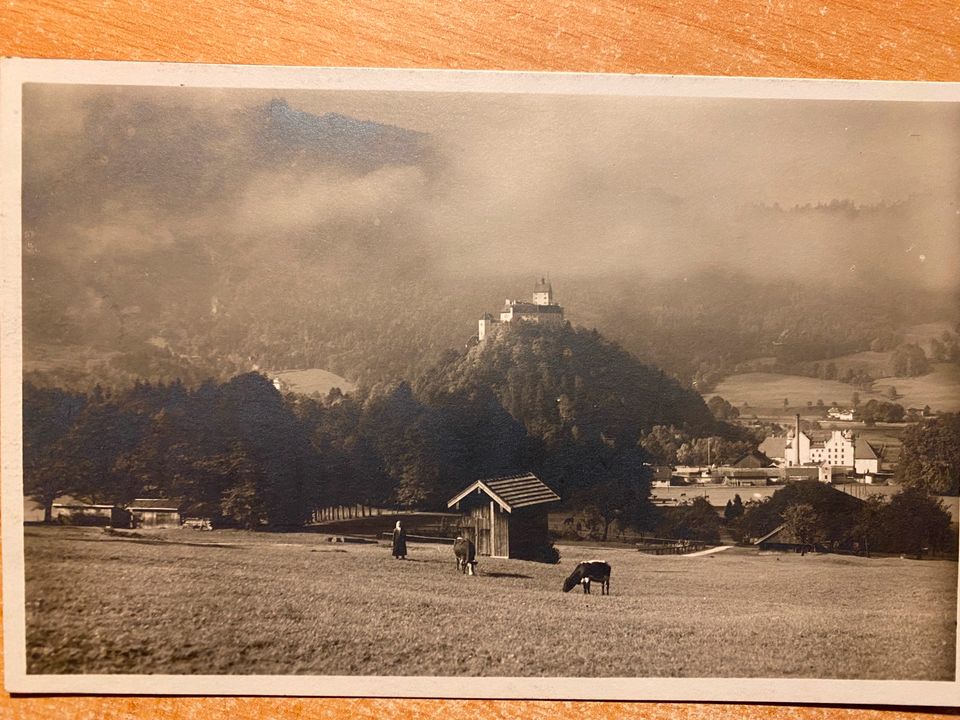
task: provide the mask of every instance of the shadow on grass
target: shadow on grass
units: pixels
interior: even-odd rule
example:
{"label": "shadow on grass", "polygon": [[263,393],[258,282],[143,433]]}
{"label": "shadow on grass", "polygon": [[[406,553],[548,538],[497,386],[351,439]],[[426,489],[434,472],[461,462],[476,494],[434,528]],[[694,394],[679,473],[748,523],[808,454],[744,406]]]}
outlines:
{"label": "shadow on grass", "polygon": [[499,572],[481,572],[477,574],[486,577],[516,579],[532,579],[532,576],[517,573]]}
{"label": "shadow on grass", "polygon": [[178,541],[158,539],[136,538],[127,538],[115,536],[98,538],[70,538],[70,542],[87,542],[91,543],[110,542],[122,542],[151,545],[173,545],[195,547],[226,549],[241,549],[240,545],[221,543],[211,543]]}

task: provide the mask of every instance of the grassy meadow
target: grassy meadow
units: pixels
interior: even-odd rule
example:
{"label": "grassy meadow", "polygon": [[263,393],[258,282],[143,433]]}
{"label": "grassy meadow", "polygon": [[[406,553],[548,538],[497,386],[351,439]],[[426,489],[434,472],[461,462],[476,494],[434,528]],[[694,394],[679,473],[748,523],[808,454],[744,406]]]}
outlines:
{"label": "grassy meadow", "polygon": [[322,396],[327,395],[332,388],[337,387],[344,393],[353,392],[356,388],[356,384],[334,373],[322,369],[314,368],[303,370],[291,370],[269,373],[271,377],[278,379],[291,391],[306,395],[312,395],[317,392]]}
{"label": "grassy meadow", "polygon": [[[648,556],[629,549],[561,546],[561,565],[481,558],[478,577],[457,574],[450,546],[411,544],[408,561],[394,560],[385,545],[330,544],[322,534],[176,530],[140,531],[140,537],[114,537],[94,528],[27,527],[25,531],[28,673],[306,674],[657,677],[791,677],[947,680],[954,677],[957,587],[957,562],[765,554],[740,547],[701,557]],[[576,561],[600,555],[613,564],[610,596],[561,593],[561,583]]]}
{"label": "grassy meadow", "polygon": [[[926,375],[915,378],[883,378],[875,383],[872,391],[857,390],[854,386],[837,381],[767,372],[753,372],[734,375],[725,378],[711,391],[704,394],[706,399],[718,394],[748,416],[763,411],[783,411],[783,399],[789,399],[789,414],[821,399],[828,407],[835,403],[848,408],[856,391],[862,403],[872,399],[890,401],[887,393],[890,386],[894,386],[898,394],[897,402],[906,407],[923,407],[929,404],[932,409],[951,412],[960,410],[960,368],[946,363],[933,364],[933,370]],[[748,409],[742,407],[746,402]]]}

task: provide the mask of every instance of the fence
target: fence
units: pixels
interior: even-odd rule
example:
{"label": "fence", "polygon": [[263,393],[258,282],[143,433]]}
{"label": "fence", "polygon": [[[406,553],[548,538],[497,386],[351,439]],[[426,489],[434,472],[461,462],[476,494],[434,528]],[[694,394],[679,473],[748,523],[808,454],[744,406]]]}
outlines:
{"label": "fence", "polygon": [[[430,543],[451,545],[452,546],[454,542],[454,538],[446,537],[415,535],[407,534],[406,538],[408,542]],[[382,540],[392,540],[392,532],[381,532],[379,538]]]}
{"label": "fence", "polygon": [[668,539],[664,538],[646,538],[641,542],[635,543],[638,551],[649,554],[659,555],[686,554],[700,551],[707,548],[708,544],[701,541]]}
{"label": "fence", "polygon": [[312,515],[312,522],[318,522],[350,519],[366,517],[397,514],[398,510],[355,504],[357,505],[340,505],[314,509]]}

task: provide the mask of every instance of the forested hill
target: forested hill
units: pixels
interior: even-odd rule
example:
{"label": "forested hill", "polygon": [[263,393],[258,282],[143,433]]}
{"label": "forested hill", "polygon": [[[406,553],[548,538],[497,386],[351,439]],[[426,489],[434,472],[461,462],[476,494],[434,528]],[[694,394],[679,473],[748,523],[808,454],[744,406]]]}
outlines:
{"label": "forested hill", "polygon": [[702,398],[659,369],[644,364],[596,331],[568,326],[556,328],[520,323],[503,326],[464,354],[450,353],[417,381],[416,392],[426,403],[436,403],[447,395],[470,393],[489,387],[506,410],[526,427],[528,434],[541,439],[549,446],[568,442],[585,443],[600,442],[621,447],[636,445],[640,437],[657,425],[674,426],[700,434],[710,430],[715,423]]}
{"label": "forested hill", "polygon": [[534,471],[565,498],[593,502],[608,522],[615,515],[635,524],[649,521],[649,478],[645,462],[702,461],[702,438],[712,434],[714,452],[737,456],[755,445],[737,428],[715,421],[699,396],[656,368],[644,364],[597,332],[567,326],[550,328],[519,323],[504,326],[468,351],[448,354],[412,386],[405,381],[376,383],[348,395],[333,391],[324,399],[281,393],[259,373],[246,373],[224,383],[207,382],[194,389],[184,385],[141,383],[114,394],[97,389],[89,395],[27,385],[24,390],[24,485],[27,493],[49,508],[56,497],[66,494],[124,504],[137,497],[172,497],[192,511],[248,526],[303,523],[313,506],[343,503],[389,504],[416,509],[442,509],[448,497],[474,479],[519,471]]}

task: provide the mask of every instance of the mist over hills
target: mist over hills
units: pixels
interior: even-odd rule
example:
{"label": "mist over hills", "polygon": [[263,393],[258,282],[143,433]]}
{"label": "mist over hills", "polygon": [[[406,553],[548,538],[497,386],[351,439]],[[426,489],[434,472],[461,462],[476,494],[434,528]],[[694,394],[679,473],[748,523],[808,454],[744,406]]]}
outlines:
{"label": "mist over hills", "polygon": [[[497,310],[504,297],[525,298],[535,277],[549,272],[573,323],[598,328],[636,355],[688,383],[765,352],[784,331],[822,357],[865,349],[878,332],[925,320],[956,320],[960,181],[940,154],[956,147],[956,108],[899,106],[874,114],[856,104],[816,108],[818,133],[807,130],[810,108],[792,112],[777,103],[753,106],[768,123],[745,134],[736,106],[720,103],[626,105],[623,99],[487,98],[289,92],[282,98],[264,91],[33,86],[25,89],[24,186],[24,367],[35,381],[72,386],[131,382],[137,377],[194,381],[251,370],[321,367],[361,382],[419,375],[450,348],[464,348],[483,312]],[[688,126],[688,143],[664,144],[677,122]],[[696,130],[709,125],[717,137],[709,154]],[[919,128],[924,151],[898,139]],[[813,202],[798,202],[815,191],[818,177],[827,195]]]}

